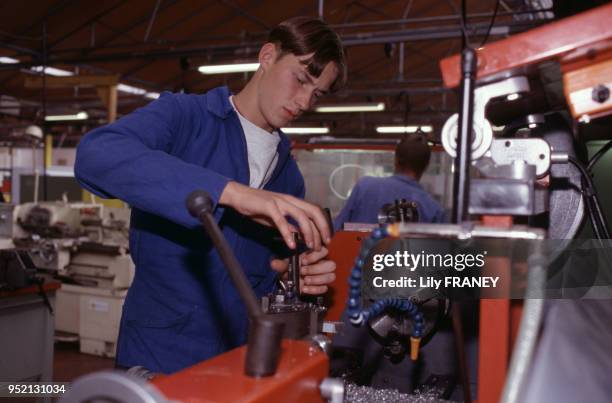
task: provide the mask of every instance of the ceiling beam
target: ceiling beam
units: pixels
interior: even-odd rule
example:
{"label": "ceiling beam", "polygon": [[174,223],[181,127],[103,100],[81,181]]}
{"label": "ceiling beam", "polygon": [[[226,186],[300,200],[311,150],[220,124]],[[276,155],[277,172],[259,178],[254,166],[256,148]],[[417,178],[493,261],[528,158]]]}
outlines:
{"label": "ceiling beam", "polygon": [[[141,59],[156,60],[154,59],[174,58],[182,56],[188,57],[212,55],[221,56],[234,56],[238,50],[255,53],[261,46],[261,42],[251,42],[249,43],[223,44],[212,44],[194,48],[177,49],[173,48],[141,51],[118,52],[109,54],[71,57],[54,57],[50,55],[47,61],[48,65],[55,64],[73,64]],[[457,25],[443,27],[419,29],[411,29],[396,31],[384,31],[355,33],[341,36],[343,46],[347,47],[391,43],[462,38],[462,32],[461,27]],[[492,26],[490,36],[505,36],[534,27],[532,22],[513,22]],[[485,35],[488,29],[488,23],[474,24],[469,27],[469,35],[473,37]],[[38,61],[1,65],[0,70],[10,70],[40,64],[39,60]],[[82,53],[91,53],[92,49],[86,48]]]}
{"label": "ceiling beam", "polygon": [[30,88],[39,89],[44,87],[49,88],[56,88],[85,87],[106,86],[117,85],[119,81],[119,74],[113,74],[111,75],[85,75],[63,76],[48,76],[44,78],[41,76],[34,76],[26,77],[24,84],[25,88]]}
{"label": "ceiling beam", "polygon": [[122,0],[117,3],[88,19],[84,22],[52,42],[47,45],[49,51],[76,33],[90,25],[106,15],[114,11],[118,8],[127,3],[125,0]]}
{"label": "ceiling beam", "polygon": [[257,17],[246,11],[241,7],[237,5],[231,0],[222,0],[221,3],[229,7],[233,10],[238,13],[242,16],[258,25],[266,30],[271,29],[271,25]]}

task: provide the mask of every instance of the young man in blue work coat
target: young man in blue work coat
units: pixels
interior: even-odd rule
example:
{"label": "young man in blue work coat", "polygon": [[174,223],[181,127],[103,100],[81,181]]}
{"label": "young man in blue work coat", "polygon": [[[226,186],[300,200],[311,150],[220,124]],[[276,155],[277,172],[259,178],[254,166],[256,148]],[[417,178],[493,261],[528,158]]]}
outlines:
{"label": "young man in blue work coat", "polygon": [[[262,296],[272,290],[279,272],[286,270],[287,262],[272,259],[271,240],[262,235],[262,224],[278,228],[289,248],[295,247],[291,231],[299,230],[312,251],[302,255],[302,291],[311,294],[323,294],[334,279],[335,264],[326,258],[330,231],[320,208],[301,200],[305,194],[303,178],[289,152],[289,140],[278,130],[312,107],[318,98],[340,86],[345,80],[345,60],[338,35],[320,20],[297,16],[274,28],[259,53],[260,66],[243,90],[233,96],[225,86],[202,94],[162,94],[159,99],[107,126],[99,128],[86,135],[78,146],[75,173],[82,186],[97,195],[121,199],[131,205],[130,251],[136,266],[136,274],[124,304],[117,350],[116,364],[121,367],[142,366],[153,372],[171,373],[243,344],[246,340],[248,324],[246,310],[218,255],[197,220],[190,216],[184,202],[195,189],[205,189],[213,199],[215,216],[257,295]],[[288,223],[287,217],[293,218],[295,226]]]}

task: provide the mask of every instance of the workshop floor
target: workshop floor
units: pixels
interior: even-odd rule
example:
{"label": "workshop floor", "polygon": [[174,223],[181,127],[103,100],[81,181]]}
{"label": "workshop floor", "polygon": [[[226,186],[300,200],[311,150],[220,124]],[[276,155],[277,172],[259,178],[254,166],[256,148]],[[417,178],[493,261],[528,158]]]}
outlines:
{"label": "workshop floor", "polygon": [[79,352],[79,347],[78,343],[59,342],[54,345],[54,358],[53,379],[57,382],[70,382],[82,375],[101,370],[114,368],[114,359],[85,354]]}

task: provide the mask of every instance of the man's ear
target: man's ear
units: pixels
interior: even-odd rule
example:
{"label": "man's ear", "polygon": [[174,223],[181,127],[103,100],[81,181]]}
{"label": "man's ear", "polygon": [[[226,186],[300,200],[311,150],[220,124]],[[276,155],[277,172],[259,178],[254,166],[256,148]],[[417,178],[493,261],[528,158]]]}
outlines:
{"label": "man's ear", "polygon": [[259,52],[258,59],[259,59],[260,67],[265,70],[270,66],[276,61],[278,54],[277,46],[273,43],[269,42],[264,44],[261,48]]}

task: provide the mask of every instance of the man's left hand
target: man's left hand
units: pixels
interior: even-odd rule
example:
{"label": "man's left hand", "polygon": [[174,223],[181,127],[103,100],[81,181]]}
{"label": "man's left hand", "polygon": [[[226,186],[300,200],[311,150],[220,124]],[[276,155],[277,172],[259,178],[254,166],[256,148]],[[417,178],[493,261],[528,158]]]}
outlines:
{"label": "man's left hand", "polygon": [[[321,247],[321,250],[305,252],[300,255],[300,261],[301,265],[300,272],[300,289],[302,293],[316,295],[325,293],[328,289],[328,285],[332,283],[335,279],[335,271],[336,267],[335,262],[327,259],[328,251],[326,247]],[[280,273],[286,273],[288,269],[288,259],[273,259],[271,262],[272,269]]]}

